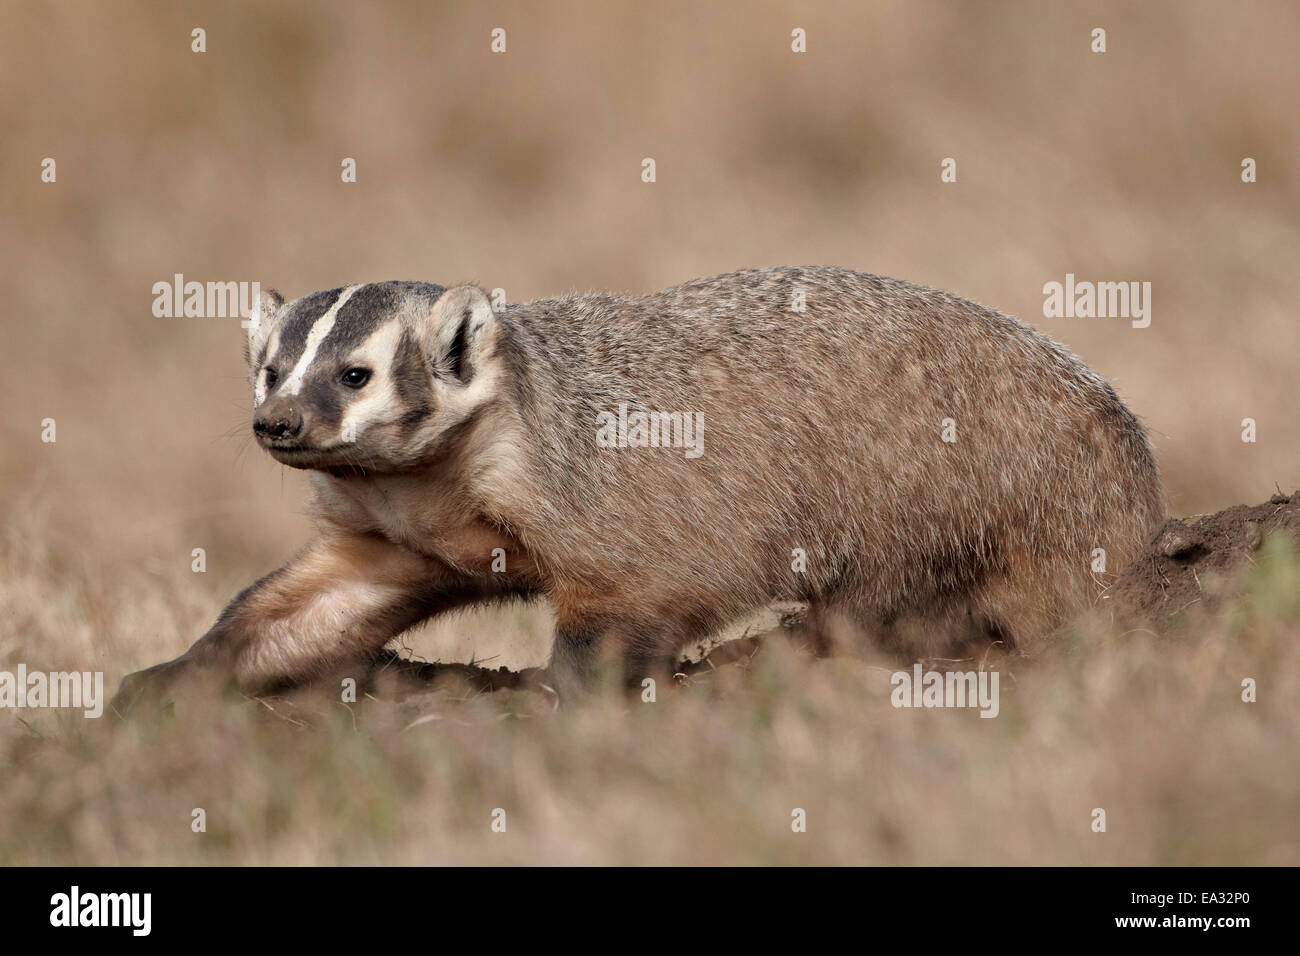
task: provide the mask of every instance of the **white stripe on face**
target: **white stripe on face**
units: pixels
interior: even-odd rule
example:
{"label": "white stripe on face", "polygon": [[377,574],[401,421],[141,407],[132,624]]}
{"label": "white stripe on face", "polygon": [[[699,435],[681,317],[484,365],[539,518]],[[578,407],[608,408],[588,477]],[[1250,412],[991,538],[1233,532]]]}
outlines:
{"label": "white stripe on face", "polygon": [[304,375],[314,359],[321,344],[332,329],[339,311],[360,285],[354,285],[344,289],[335,302],[313,325],[307,336],[303,352],[295,366],[280,388],[284,394],[296,395],[302,387]]}

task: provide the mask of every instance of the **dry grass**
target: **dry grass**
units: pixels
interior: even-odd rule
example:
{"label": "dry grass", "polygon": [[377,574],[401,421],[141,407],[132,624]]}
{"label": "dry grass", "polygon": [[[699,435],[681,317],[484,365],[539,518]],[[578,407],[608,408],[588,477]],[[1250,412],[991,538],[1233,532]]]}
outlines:
{"label": "dry grass", "polygon": [[[1223,618],[1193,634],[1162,638],[1083,624],[1038,661],[1001,661],[1001,713],[990,721],[972,711],[896,709],[890,705],[889,661],[814,660],[770,640],[747,666],[730,665],[661,691],[653,704],[615,693],[576,711],[551,711],[542,696],[517,691],[474,696],[455,686],[348,706],[327,688],[288,700],[214,705],[185,700],[171,720],[127,725],[32,711],[0,729],[0,815],[12,822],[0,837],[0,863],[231,863],[1042,864],[1300,864],[1300,713],[1293,704],[1300,689],[1300,564],[1290,548],[1273,546],[1248,573],[1243,597]],[[49,609],[24,621],[45,636],[75,631],[87,613],[84,589],[72,578],[46,588]],[[127,641],[140,612],[124,594],[102,605],[109,644]],[[1243,677],[1259,680],[1259,702],[1240,701]],[[189,610],[154,608],[160,622],[185,623]],[[1108,811],[1107,833],[1089,828],[1095,806]],[[807,833],[790,831],[795,807],[807,812]],[[207,832],[191,833],[191,812],[206,810]],[[506,810],[506,833],[490,829],[495,809]],[[8,551],[4,570],[17,572],[23,557]]]}
{"label": "dry grass", "polygon": [[[744,265],[834,263],[940,286],[1019,315],[1068,344],[1111,380],[1152,429],[1176,514],[1212,510],[1300,485],[1294,391],[1300,293],[1300,129],[1293,121],[1300,9],[1288,2],[1167,2],[1132,4],[961,3],[785,4],[221,4],[6,5],[0,16],[0,107],[3,333],[10,361],[1,425],[0,667],[104,669],[108,681],[184,650],[237,589],[280,562],[306,537],[301,481],[247,447],[248,398],[233,321],[153,318],[151,284],[171,277],[266,281],[288,294],[376,279],[478,280],[519,299],[583,288],[647,290]],[[444,717],[403,731],[409,712],[397,704],[335,705],[302,728],[254,704],[116,733],[108,721],[61,723],[48,714],[0,714],[0,862],[1237,862],[1297,862],[1296,609],[1275,579],[1234,611],[1246,617],[1174,639],[1090,632],[1004,679],[1002,716],[892,710],[885,669],[767,654],[743,680],[729,672],[646,704],[615,702],[578,713],[538,714],[520,697],[426,702]],[[444,623],[409,640],[427,658],[536,663],[546,655],[546,615],[513,611]],[[1065,275],[1153,282],[1153,325],[1041,318],[1042,286]],[[487,55],[488,29],[509,29],[510,53]],[[1107,27],[1111,53],[1089,54],[1087,32]],[[955,155],[960,182],[940,186],[938,161]],[[1260,703],[1238,702],[1244,675],[1259,677]],[[794,25],[809,29],[809,55],[788,52]],[[1091,807],[1110,810],[1109,834],[1088,831]],[[1241,156],[1259,159],[1260,182],[1239,182]],[[341,157],[358,158],[359,183],[339,183]],[[58,184],[38,182],[41,157],[58,159]],[[209,53],[189,53],[189,31],[207,27]],[[488,831],[492,807],[509,810],[508,834]],[[639,161],[656,157],[660,182],[640,183]],[[189,832],[192,807],[208,809],[208,834]],[[809,810],[809,833],[790,834],[794,806]],[[1259,420],[1258,444],[1238,440],[1243,417]],[[192,548],[207,549],[208,573],[190,573]],[[38,440],[45,416],[58,420],[57,444]]]}

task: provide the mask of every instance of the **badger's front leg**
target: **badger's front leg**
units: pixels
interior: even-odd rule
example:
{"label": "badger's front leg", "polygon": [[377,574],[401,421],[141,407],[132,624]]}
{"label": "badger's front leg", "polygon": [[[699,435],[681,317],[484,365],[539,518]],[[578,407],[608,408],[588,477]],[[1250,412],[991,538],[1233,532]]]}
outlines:
{"label": "badger's front leg", "polygon": [[377,651],[391,638],[433,614],[486,597],[479,584],[436,561],[418,555],[379,537],[329,530],[315,539],[288,564],[245,589],[225,608],[212,628],[178,659],[126,676],[111,706],[121,716],[142,703],[160,704],[176,698],[182,686],[233,685],[246,693],[257,693],[303,681]]}

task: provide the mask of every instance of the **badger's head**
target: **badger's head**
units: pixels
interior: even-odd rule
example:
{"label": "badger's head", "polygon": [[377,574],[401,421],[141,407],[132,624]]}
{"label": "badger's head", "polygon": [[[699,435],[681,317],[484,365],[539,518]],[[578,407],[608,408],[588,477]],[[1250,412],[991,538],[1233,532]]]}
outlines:
{"label": "badger's head", "polygon": [[257,441],[277,460],[292,467],[345,473],[360,469],[383,472],[409,470],[437,457],[451,436],[497,394],[501,367],[499,323],[484,292],[475,286],[444,287],[414,282],[386,282],[318,292],[287,303],[276,292],[263,292],[248,321],[247,355],[254,394],[253,430]]}

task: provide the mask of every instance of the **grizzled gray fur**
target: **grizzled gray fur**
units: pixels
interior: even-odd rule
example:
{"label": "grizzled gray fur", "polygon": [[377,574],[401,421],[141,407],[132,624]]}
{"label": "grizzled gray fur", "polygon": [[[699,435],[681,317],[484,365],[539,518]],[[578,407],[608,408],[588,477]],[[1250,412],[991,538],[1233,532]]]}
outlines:
{"label": "grizzled gray fur", "polygon": [[[613,653],[633,679],[670,664],[685,643],[776,600],[807,602],[813,631],[846,622],[857,635],[909,653],[935,652],[982,638],[1027,652],[1068,613],[1092,602],[1165,514],[1159,474],[1143,428],[1109,385],[1064,348],[1019,321],[950,294],[842,268],[766,268],[701,279],[647,296],[576,295],[493,308],[481,288],[392,282],[321,291],[287,304],[273,293],[262,297],[248,341],[256,439],[279,462],[311,471],[318,534],[292,562],[242,592],[185,656],[127,679],[119,709],[190,674],[216,674],[250,691],[309,679],[372,653],[401,631],[429,617],[471,604],[520,597],[549,599],[558,623],[550,674],[563,696],[589,686],[599,662]],[[653,443],[639,424],[655,412]]]}

